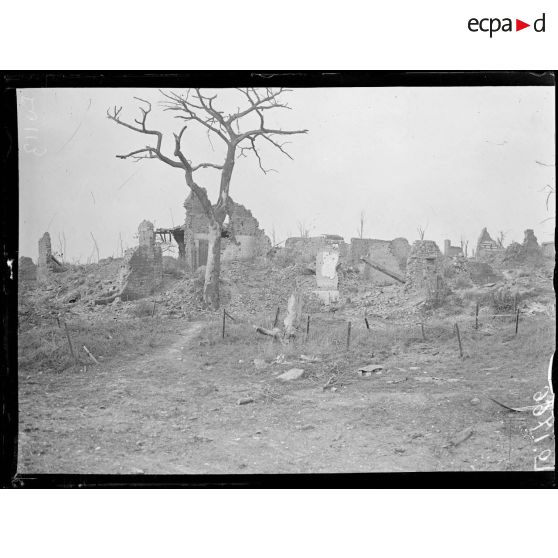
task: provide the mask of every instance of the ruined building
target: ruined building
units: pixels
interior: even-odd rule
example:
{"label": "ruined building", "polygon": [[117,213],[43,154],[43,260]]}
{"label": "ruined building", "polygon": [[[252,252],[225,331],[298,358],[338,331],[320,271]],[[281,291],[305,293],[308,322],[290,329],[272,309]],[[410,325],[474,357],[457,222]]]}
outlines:
{"label": "ruined building", "polygon": [[[227,215],[222,231],[221,261],[241,260],[267,254],[271,247],[271,242],[259,225],[257,220],[248,209],[229,198]],[[196,196],[192,192],[185,201],[186,217],[184,228],[184,254],[187,269],[194,270],[207,263],[209,245],[208,240],[208,221],[201,204]]]}
{"label": "ruined building", "polygon": [[447,257],[453,257],[460,256],[464,255],[463,252],[462,248],[457,246],[451,246],[451,242],[449,239],[445,239],[447,240],[444,240],[444,256]]}
{"label": "ruined building", "polygon": [[491,259],[504,253],[504,248],[497,242],[493,240],[485,227],[482,229],[481,234],[477,242],[476,253],[475,255],[477,259]]}
{"label": "ruined building", "polygon": [[528,264],[528,265],[541,263],[544,257],[544,253],[539,245],[536,237],[532,229],[528,229],[524,231],[524,240],[522,244],[514,242],[508,246],[505,252],[505,260],[507,263],[522,264]]}
{"label": "ruined building", "polygon": [[119,282],[120,286],[119,291],[122,300],[132,300],[151,295],[162,283],[162,276],[163,272],[161,247],[155,243],[155,235],[152,222],[143,220],[138,229],[139,246],[132,249],[126,250],[120,270]]}
{"label": "ruined building", "polygon": [[178,247],[178,258],[180,261],[184,261],[186,256],[185,251],[185,246],[184,235],[185,231],[183,226],[177,226],[179,227],[167,228],[159,228],[154,231],[157,238],[157,235],[161,241],[170,243],[173,238]]}
{"label": "ruined building", "polygon": [[445,286],[443,278],[443,257],[436,243],[430,240],[418,240],[413,243],[407,262],[405,290],[424,293],[429,298],[434,298],[445,291]]}
{"label": "ruined building", "polygon": [[361,258],[364,257],[373,263],[378,264],[384,268],[397,274],[405,275],[408,257],[411,250],[409,243],[405,238],[397,238],[393,240],[364,239],[358,238],[352,238],[350,246],[350,261],[352,265],[357,266],[364,277],[379,285],[397,284],[397,280],[373,268],[362,261]]}

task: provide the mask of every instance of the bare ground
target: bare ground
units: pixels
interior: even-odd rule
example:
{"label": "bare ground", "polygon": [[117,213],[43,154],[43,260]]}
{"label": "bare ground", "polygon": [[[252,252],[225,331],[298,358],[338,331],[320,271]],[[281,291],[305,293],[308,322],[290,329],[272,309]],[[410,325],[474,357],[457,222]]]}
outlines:
{"label": "bare ground", "polygon": [[[474,471],[533,470],[533,458],[545,442],[536,445],[526,430],[538,424],[532,413],[510,413],[487,399],[491,396],[513,406],[533,405],[533,394],[545,387],[548,361],[553,345],[554,326],[549,317],[527,320],[519,337],[510,336],[510,326],[495,328],[491,334],[464,332],[466,359],[458,358],[454,340],[429,339],[380,359],[385,371],[368,378],[359,378],[352,363],[333,390],[323,388],[327,365],[292,361],[279,366],[269,360],[264,370],[257,370],[250,359],[271,346],[260,340],[247,352],[236,351],[233,344],[206,341],[208,328],[218,332],[218,323],[176,321],[178,333],[168,338],[167,344],[144,355],[123,354],[99,366],[55,372],[20,372],[20,422],[19,473],[142,473],[165,474],[420,471]],[[308,372],[301,380],[281,382],[276,374],[292,367],[302,367]],[[450,441],[470,426],[474,433],[456,446]],[[238,405],[240,398],[252,398],[254,402]],[[367,363],[362,352],[357,356],[362,365]],[[374,334],[369,343],[374,348]]]}

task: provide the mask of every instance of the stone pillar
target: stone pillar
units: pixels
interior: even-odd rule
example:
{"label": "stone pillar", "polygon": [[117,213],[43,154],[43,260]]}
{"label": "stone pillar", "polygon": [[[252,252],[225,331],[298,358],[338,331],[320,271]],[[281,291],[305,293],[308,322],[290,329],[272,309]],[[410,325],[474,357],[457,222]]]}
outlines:
{"label": "stone pillar", "polygon": [[427,299],[436,298],[442,295],[446,289],[443,278],[443,271],[442,256],[438,247],[434,241],[426,240],[417,240],[412,245],[407,264],[405,290],[419,292],[425,294]]}
{"label": "stone pillar", "polygon": [[339,301],[338,280],[337,267],[339,260],[339,250],[337,246],[336,245],[319,250],[316,259],[316,278],[318,289],[314,292],[324,303],[328,304]]}
{"label": "stone pillar", "polygon": [[52,271],[52,267],[53,265],[52,260],[51,241],[49,232],[45,232],[38,242],[38,256],[37,279],[40,281],[46,280]]}
{"label": "stone pillar", "polygon": [[154,227],[152,223],[145,220],[140,223],[138,230],[139,236],[139,246],[143,246],[153,249],[155,244]]}
{"label": "stone pillar", "polygon": [[122,263],[120,274],[120,289],[122,300],[131,300],[144,297],[153,294],[162,283],[162,272],[163,272],[161,247],[155,244],[154,226],[150,221],[143,221],[139,226],[139,246],[134,249],[127,250]]}

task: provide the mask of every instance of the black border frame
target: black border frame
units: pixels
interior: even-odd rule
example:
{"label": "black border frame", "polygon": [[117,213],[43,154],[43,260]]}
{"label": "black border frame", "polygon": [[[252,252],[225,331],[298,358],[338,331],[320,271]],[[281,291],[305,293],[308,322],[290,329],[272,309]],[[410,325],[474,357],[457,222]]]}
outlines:
{"label": "black border frame", "polygon": [[[187,71],[173,72],[151,71],[115,71],[101,72],[79,71],[13,71],[0,73],[0,173],[1,179],[0,232],[2,268],[0,298],[0,332],[2,340],[0,350],[0,481],[2,487],[25,488],[250,488],[302,487],[307,488],[415,488],[419,487],[438,488],[556,488],[555,471],[534,472],[477,472],[302,474],[246,475],[241,474],[219,475],[141,475],[17,474],[18,432],[17,320],[18,204],[18,152],[16,89],[42,87],[231,87],[235,86],[336,87],[460,87],[499,86],[556,86],[555,71],[262,71]],[[5,262],[13,259],[12,272]],[[556,291],[557,276],[555,268],[554,285]]]}

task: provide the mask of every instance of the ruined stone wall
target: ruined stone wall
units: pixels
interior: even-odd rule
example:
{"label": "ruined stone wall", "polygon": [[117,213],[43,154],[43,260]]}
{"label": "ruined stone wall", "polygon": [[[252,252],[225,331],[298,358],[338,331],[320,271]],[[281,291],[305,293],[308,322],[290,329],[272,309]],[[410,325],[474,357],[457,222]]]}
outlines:
{"label": "ruined stone wall", "polygon": [[543,242],[541,246],[542,253],[545,258],[550,258],[554,259],[555,257],[555,243],[553,242]]}
{"label": "ruined stone wall", "polygon": [[205,240],[208,236],[208,222],[206,218],[201,204],[196,196],[191,193],[187,198],[184,204],[186,215],[184,229],[184,247],[186,268],[192,270],[198,267],[197,263],[198,249],[200,235],[204,235]]}
{"label": "ruined stone wall", "polygon": [[131,300],[145,297],[154,293],[162,285],[163,264],[161,247],[155,243],[155,237],[152,223],[148,221],[143,221],[138,228],[139,238],[139,246],[132,249],[126,250],[121,267],[119,281],[122,300]]}
{"label": "ruined stone wall", "polygon": [[[228,211],[228,222],[224,228],[228,237],[222,239],[221,254],[222,261],[249,259],[253,257],[266,255],[271,247],[271,242],[259,226],[259,222],[247,208],[229,198]],[[208,238],[208,221],[205,215],[201,204],[195,195],[190,194],[185,202],[186,216],[184,231],[184,249],[187,266],[190,270],[194,270],[201,264],[200,255],[200,247]]]}
{"label": "ruined stone wall", "polygon": [[396,280],[372,268],[361,261],[360,258],[364,257],[398,274],[405,274],[408,256],[411,248],[407,240],[403,238],[399,238],[392,240],[385,240],[352,238],[350,248],[350,263],[358,267],[363,277],[379,285],[398,284]]}
{"label": "ruined stone wall", "polygon": [[434,241],[426,240],[417,240],[412,245],[407,262],[405,291],[412,291],[424,293],[428,298],[434,298],[440,293],[444,293],[446,286],[443,277],[443,257],[438,247]]}
{"label": "ruined stone wall", "polygon": [[321,250],[325,250],[331,247],[337,247],[341,259],[347,258],[349,253],[349,245],[342,240],[335,240],[329,239],[324,236],[318,237],[292,237],[287,239],[285,243],[285,249],[294,251],[298,257],[304,260],[313,261]]}

